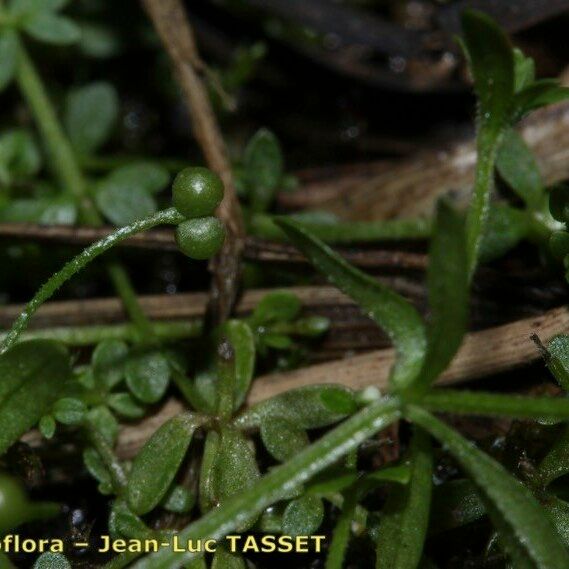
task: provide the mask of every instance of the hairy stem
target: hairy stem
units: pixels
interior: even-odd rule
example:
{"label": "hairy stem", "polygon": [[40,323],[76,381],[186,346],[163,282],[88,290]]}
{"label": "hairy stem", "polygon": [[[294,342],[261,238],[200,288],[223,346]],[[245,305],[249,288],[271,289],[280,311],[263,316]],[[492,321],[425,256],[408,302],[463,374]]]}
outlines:
{"label": "hairy stem", "polygon": [[26,328],[35,312],[47,300],[66,282],[96,258],[113,247],[118,243],[131,236],[161,224],[179,224],[184,218],[174,207],[133,223],[118,230],[114,233],[88,247],[56,273],[42,286],[17,319],[0,347],[0,354],[11,347]]}

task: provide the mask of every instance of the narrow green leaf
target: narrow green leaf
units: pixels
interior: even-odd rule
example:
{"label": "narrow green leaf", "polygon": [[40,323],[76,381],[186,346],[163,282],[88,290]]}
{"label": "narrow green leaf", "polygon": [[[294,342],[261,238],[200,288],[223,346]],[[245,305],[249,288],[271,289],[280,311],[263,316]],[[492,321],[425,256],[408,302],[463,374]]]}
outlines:
{"label": "narrow green leaf", "polygon": [[514,394],[500,394],[447,389],[436,389],[424,395],[420,402],[422,406],[433,411],[486,416],[504,416],[537,420],[543,419],[569,420],[569,399],[565,398],[541,397],[526,397]]}
{"label": "narrow green leaf", "polygon": [[66,101],[64,119],[65,125],[75,151],[81,154],[90,154],[99,148],[107,141],[118,118],[119,102],[117,92],[111,84],[104,82],[95,82],[77,89],[71,92]]}
{"label": "narrow green leaf", "polygon": [[283,514],[282,525],[283,534],[292,536],[311,535],[315,534],[322,523],[324,516],[324,507],[321,499],[315,496],[303,496],[290,502],[287,505]]}
{"label": "narrow green leaf", "polygon": [[536,478],[544,489],[555,480],[565,475],[569,474],[569,427],[565,427],[562,433],[556,439],[552,447],[540,463],[536,471]]}
{"label": "narrow green leaf", "polygon": [[479,117],[481,127],[497,135],[509,118],[514,90],[514,57],[512,48],[508,38],[501,28],[487,14],[469,9],[464,12],[462,18],[463,37],[468,56],[471,71],[474,81],[474,87],[480,104]]}
{"label": "narrow green leaf", "polygon": [[501,176],[511,188],[526,204],[530,208],[535,210],[541,209],[543,205],[545,188],[537,162],[532,152],[521,136],[513,129],[508,129],[503,138],[498,152],[496,166]]}
{"label": "narrow green leaf", "polygon": [[459,348],[467,328],[469,301],[469,285],[466,246],[463,217],[443,200],[438,205],[435,229],[429,253],[429,266],[427,274],[429,301],[431,312],[431,319],[427,334],[428,339],[426,356],[421,373],[417,379],[417,389],[424,390],[445,370]]}
{"label": "narrow green leaf", "polygon": [[535,61],[530,57],[526,57],[520,49],[514,47],[513,51],[515,67],[515,87],[514,91],[517,93],[533,83],[535,80]]}
{"label": "narrow green leaf", "polygon": [[530,560],[539,569],[562,569],[569,566],[569,555],[545,512],[527,488],[510,474],[498,463],[486,454],[480,451],[457,432],[422,409],[411,405],[407,411],[409,419],[427,430],[435,437],[440,440],[473,480],[488,503],[493,506],[493,511],[489,511],[492,520],[501,534],[504,545],[514,562],[520,559]]}
{"label": "narrow green leaf", "polygon": [[71,375],[69,357],[64,347],[54,342],[37,340],[18,344],[0,357],[0,455],[4,454],[8,448],[50,411],[53,404],[63,394]]}
{"label": "narrow green leaf", "polygon": [[[259,468],[256,461],[254,449],[251,442],[246,439],[242,433],[232,428],[223,428],[221,435],[218,454],[215,460],[213,478],[213,492],[220,504],[222,504],[234,495],[243,493],[255,486],[260,476]],[[246,531],[255,521],[257,516],[253,515],[242,522],[238,531]]]}
{"label": "narrow green leaf", "polygon": [[569,548],[569,503],[556,497],[557,496],[548,495],[544,503],[544,507],[556,530],[563,544]]}
{"label": "narrow green leaf", "polygon": [[80,40],[81,34],[80,28],[70,19],[66,17],[56,15],[47,11],[40,11],[25,20],[23,26],[25,31],[36,40],[47,43],[57,45],[70,45],[75,43]]}
{"label": "narrow green leaf", "polygon": [[163,499],[172,483],[189,447],[194,433],[200,422],[191,413],[185,413],[177,416],[163,424],[146,443],[133,462],[132,469],[128,477],[127,496],[128,503],[133,512],[139,515],[144,515],[156,507]]}
{"label": "narrow green leaf", "polygon": [[254,405],[235,419],[235,426],[241,429],[250,429],[259,427],[264,418],[268,419],[281,416],[301,429],[309,429],[325,427],[343,419],[348,415],[343,408],[340,412],[330,408],[329,402],[330,398],[345,396],[353,398],[353,392],[347,388],[337,385],[312,385],[288,391]]}
{"label": "narrow green leaf", "polygon": [[354,519],[359,496],[357,492],[353,491],[346,494],[342,508],[342,510],[332,534],[332,540],[327,554],[325,569],[342,569],[344,565],[344,560],[349,541],[351,534],[352,523]]}
{"label": "narrow green leaf", "polygon": [[276,191],[284,173],[283,157],[279,142],[273,133],[266,129],[260,129],[253,137],[246,148],[244,158],[245,179],[251,204],[253,211],[264,211],[271,205]]}
{"label": "narrow green leaf", "polygon": [[392,487],[390,495],[383,512],[380,533],[376,548],[376,569],[413,569],[418,566],[421,558],[428,525],[431,497],[433,462],[432,450],[429,435],[417,427],[414,432],[410,448],[411,464],[411,477],[408,485],[403,486],[397,485]]}
{"label": "narrow green leaf", "polygon": [[14,76],[16,68],[18,48],[18,41],[16,33],[12,30],[8,29],[0,30],[0,92],[5,89],[7,85],[11,82]]}
{"label": "narrow green leaf", "polygon": [[539,108],[564,101],[569,98],[569,88],[560,85],[558,81],[554,79],[544,79],[536,81],[515,95],[513,105],[514,119],[518,120],[530,112]]}
{"label": "narrow green leaf", "polygon": [[224,326],[224,332],[233,349],[234,355],[234,368],[235,378],[234,391],[234,408],[237,409],[244,403],[254,374],[256,357],[255,340],[252,330],[248,324],[239,320],[230,320]]}
{"label": "narrow green leaf", "polygon": [[397,351],[398,357],[391,374],[392,385],[399,388],[408,386],[420,372],[424,359],[426,347],[426,339],[424,325],[420,316],[411,304],[399,295],[383,285],[376,280],[353,267],[331,249],[293,222],[281,218],[276,221],[295,246],[304,253],[316,269],[325,275],[329,281],[357,302],[364,312],[376,321],[389,335]]}
{"label": "narrow green leaf", "polygon": [[488,214],[493,181],[495,159],[501,135],[504,129],[510,126],[512,101],[514,92],[514,61],[513,52],[507,37],[495,22],[485,14],[467,9],[462,16],[462,24],[464,35],[464,43],[474,80],[475,90],[479,100],[479,131],[477,139],[477,163],[475,184],[472,202],[467,217],[467,247],[469,275],[473,274],[478,261],[480,247]]}
{"label": "narrow green leaf", "polygon": [[[399,418],[396,403],[390,400],[383,400],[367,407],[338,427],[324,435],[319,441],[306,448],[286,463],[272,470],[249,489],[229,499],[220,507],[213,510],[181,531],[179,535],[180,540],[206,538],[219,539],[238,528],[242,523],[253,515],[257,515],[283,495],[296,489],[316,474],[332,464],[355,448],[364,441]],[[133,566],[137,569],[175,569],[196,556],[190,552],[179,553],[166,549],[141,559]]]}
{"label": "narrow green leaf", "polygon": [[556,336],[549,341],[547,345],[546,357],[545,357],[547,366],[565,392],[569,394],[569,335],[562,334]]}

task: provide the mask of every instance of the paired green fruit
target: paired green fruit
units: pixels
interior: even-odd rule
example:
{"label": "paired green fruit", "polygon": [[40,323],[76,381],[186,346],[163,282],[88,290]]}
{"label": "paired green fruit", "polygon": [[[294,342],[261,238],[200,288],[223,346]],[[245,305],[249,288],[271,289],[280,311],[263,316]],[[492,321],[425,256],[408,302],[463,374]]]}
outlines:
{"label": "paired green fruit", "polygon": [[185,169],[178,174],[173,185],[173,205],[188,220],[178,225],[176,232],[176,239],[179,249],[188,257],[198,260],[209,259],[217,253],[223,244],[225,237],[225,229],[221,221],[213,216],[217,208],[223,199],[224,193],[223,183],[218,175],[206,168],[200,167],[193,167]]}
{"label": "paired green fruit", "polygon": [[224,197],[224,187],[222,182],[218,175],[206,168],[200,167],[192,167],[182,170],[177,176],[173,184],[173,205],[183,216],[189,219],[212,216]]}
{"label": "paired green fruit", "polygon": [[225,237],[225,229],[223,223],[218,219],[214,217],[204,217],[185,221],[178,225],[176,231],[176,239],[179,249],[187,256],[197,260],[202,260],[209,259],[217,253],[223,244]]}

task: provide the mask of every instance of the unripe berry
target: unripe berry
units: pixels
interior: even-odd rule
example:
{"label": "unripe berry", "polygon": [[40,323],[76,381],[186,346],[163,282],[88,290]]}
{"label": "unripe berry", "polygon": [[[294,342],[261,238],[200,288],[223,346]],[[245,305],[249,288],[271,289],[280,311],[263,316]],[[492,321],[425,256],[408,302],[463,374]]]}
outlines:
{"label": "unripe berry", "polygon": [[186,255],[191,258],[198,260],[209,259],[217,253],[223,244],[225,237],[225,230],[224,226],[220,220],[214,217],[201,217],[203,218],[190,219],[178,225],[176,231],[176,239],[179,249]]}
{"label": "unripe berry", "polygon": [[172,190],[173,194],[173,205],[183,216],[189,219],[198,218],[213,215],[223,198],[224,190],[223,184],[218,175],[206,168],[200,167],[191,167],[183,170],[178,174],[174,181]]}

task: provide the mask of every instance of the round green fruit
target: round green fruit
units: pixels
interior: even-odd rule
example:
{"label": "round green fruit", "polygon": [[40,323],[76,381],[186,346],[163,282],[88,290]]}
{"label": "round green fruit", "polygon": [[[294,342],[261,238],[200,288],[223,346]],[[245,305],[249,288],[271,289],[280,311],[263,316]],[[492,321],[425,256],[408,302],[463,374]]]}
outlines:
{"label": "round green fruit", "polygon": [[218,175],[206,168],[198,167],[192,167],[182,170],[177,176],[173,184],[173,205],[183,216],[189,219],[202,217],[212,215],[223,199],[224,193],[224,188],[221,180]]}
{"label": "round green fruit", "polygon": [[27,496],[21,484],[15,479],[4,474],[0,474],[0,535],[20,525],[29,519],[30,515],[30,507]]}
{"label": "round green fruit", "polygon": [[225,237],[225,229],[221,221],[214,217],[204,217],[185,221],[178,225],[176,231],[176,239],[179,249],[186,255],[191,258],[198,260],[208,259],[214,256],[220,249],[223,244]]}

